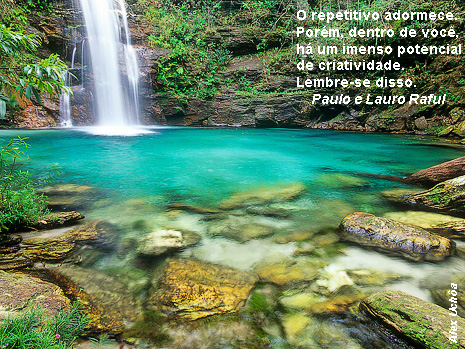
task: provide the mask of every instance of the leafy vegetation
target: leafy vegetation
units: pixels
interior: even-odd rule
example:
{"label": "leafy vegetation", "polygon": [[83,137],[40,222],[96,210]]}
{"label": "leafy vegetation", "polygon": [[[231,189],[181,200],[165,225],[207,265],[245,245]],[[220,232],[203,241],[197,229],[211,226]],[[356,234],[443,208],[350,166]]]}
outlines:
{"label": "leafy vegetation", "polygon": [[176,3],[170,0],[159,1],[159,6],[146,0],[139,0],[145,7],[145,18],[157,26],[156,33],[148,37],[151,45],[172,50],[167,56],[160,59],[157,64],[159,78],[164,82],[165,89],[180,97],[192,96],[207,100],[215,94],[216,86],[220,81],[216,73],[226,65],[230,58],[230,53],[220,45],[205,40],[213,27],[216,12],[219,7],[219,2],[210,0],[199,2],[194,5],[187,2]]}
{"label": "leafy vegetation", "polygon": [[88,323],[86,317],[82,315],[79,309],[80,304],[76,301],[70,309],[57,312],[53,317],[45,318],[43,309],[36,307],[24,311],[17,316],[0,320],[0,348],[37,349],[61,349],[72,348],[73,343],[79,334],[84,330]]}
{"label": "leafy vegetation", "polygon": [[5,117],[7,108],[13,108],[17,106],[16,93],[29,99],[33,96],[39,104],[42,104],[40,94],[47,91],[51,98],[54,93],[58,94],[62,92],[71,93],[70,88],[64,85],[67,68],[66,64],[55,54],[50,55],[48,58],[40,60],[34,63],[25,63],[27,56],[21,55],[24,51],[35,52],[40,44],[40,40],[35,35],[27,34],[7,28],[4,24],[0,24],[0,59],[4,62],[0,66],[0,118]]}
{"label": "leafy vegetation", "polygon": [[17,137],[12,139],[5,145],[0,148],[0,231],[16,226],[27,225],[36,223],[46,216],[53,217],[48,210],[46,201],[44,196],[36,193],[33,182],[28,172],[21,170],[21,159],[24,155],[24,150],[28,145],[23,138]]}
{"label": "leafy vegetation", "polygon": [[67,68],[66,64],[55,54],[45,57],[39,57],[37,52],[42,40],[37,35],[26,33],[30,25],[29,18],[32,14],[37,15],[37,12],[50,13],[52,6],[52,0],[14,0],[0,3],[0,10],[2,14],[0,18],[0,119],[5,117],[7,110],[12,109],[18,106],[18,98],[33,99],[40,105],[42,105],[41,94],[48,93],[50,97],[63,92],[71,93],[70,89],[64,85]]}

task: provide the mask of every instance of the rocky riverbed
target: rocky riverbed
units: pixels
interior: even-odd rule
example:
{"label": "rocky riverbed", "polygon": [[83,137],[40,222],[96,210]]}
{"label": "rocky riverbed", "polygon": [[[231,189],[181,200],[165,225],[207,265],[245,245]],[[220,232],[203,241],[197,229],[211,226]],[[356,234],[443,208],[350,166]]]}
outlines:
{"label": "rocky riverbed", "polygon": [[[48,226],[46,221],[26,232],[19,229],[13,234],[2,234],[0,262],[1,278],[0,317],[11,316],[36,304],[45,308],[48,314],[65,308],[79,298],[90,321],[86,334],[92,336],[107,334],[124,344],[143,348],[158,345],[175,348],[198,348],[225,345],[254,348],[272,347],[279,343],[292,347],[334,347],[361,348],[373,345],[377,347],[465,347],[459,328],[465,326],[462,281],[465,276],[457,271],[465,265],[463,247],[463,221],[460,215],[464,190],[461,176],[444,180],[426,191],[383,194],[388,200],[409,205],[410,210],[393,212],[382,217],[362,212],[341,212],[341,225],[317,230],[286,229],[293,219],[293,209],[308,188],[301,183],[294,182],[236,192],[215,207],[207,208],[180,203],[167,205],[163,214],[173,226],[165,225],[163,229],[155,229],[137,218],[131,226],[137,235],[121,235],[124,225],[81,216],[76,212],[62,213],[62,226]],[[59,185],[42,190],[49,197],[51,207],[76,207],[90,201],[98,189],[74,185]],[[336,186],[365,186],[367,182],[356,177],[338,175],[329,179]],[[122,203],[125,215],[133,209],[139,218],[151,210],[139,200]],[[410,283],[415,273],[422,274],[417,288],[410,288],[413,295],[397,290]],[[444,269],[444,275],[433,282],[427,276]],[[234,258],[234,249],[249,256],[241,261]],[[190,226],[192,231],[172,223],[177,221]],[[424,212],[424,208],[441,213]]]}

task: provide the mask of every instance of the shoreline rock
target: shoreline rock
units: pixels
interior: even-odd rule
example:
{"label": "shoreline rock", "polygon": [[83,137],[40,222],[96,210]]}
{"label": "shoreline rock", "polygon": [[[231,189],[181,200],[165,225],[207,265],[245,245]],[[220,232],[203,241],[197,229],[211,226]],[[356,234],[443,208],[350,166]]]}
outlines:
{"label": "shoreline rock", "polygon": [[379,217],[367,213],[359,212],[355,212],[345,217],[340,224],[341,235],[344,240],[354,242],[363,246],[371,247],[390,254],[401,256],[407,259],[415,261],[441,261],[453,254],[455,247],[455,243],[447,238],[431,233],[421,228],[397,222],[391,219]]}
{"label": "shoreline rock", "polygon": [[[449,311],[439,306],[420,299],[403,292],[397,291],[381,291],[374,294],[364,300],[360,305],[360,309],[376,320],[381,322],[397,334],[408,338],[417,345],[428,348],[444,348],[448,347],[461,348],[465,348],[465,340],[461,335],[460,329],[465,328],[465,320],[459,316],[453,316],[449,315]],[[455,332],[458,332],[457,344],[449,340],[454,333],[451,321],[456,321],[456,328]]]}

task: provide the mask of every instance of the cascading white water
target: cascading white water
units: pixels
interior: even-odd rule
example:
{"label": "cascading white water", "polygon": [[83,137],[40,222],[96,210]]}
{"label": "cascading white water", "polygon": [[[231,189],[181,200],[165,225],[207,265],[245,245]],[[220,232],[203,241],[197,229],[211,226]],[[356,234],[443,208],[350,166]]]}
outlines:
{"label": "cascading white water", "polygon": [[[70,96],[67,92],[60,95],[60,125],[63,127],[72,127],[71,107],[70,100]],[[76,44],[73,49],[70,69],[73,69],[74,67],[75,56],[77,47],[76,48]],[[66,86],[71,86],[71,76],[69,71],[66,76],[65,83]]]}
{"label": "cascading white water", "polygon": [[[136,52],[131,45],[124,0],[80,0],[81,7],[87,32],[95,90],[95,101],[96,123],[104,134],[126,134],[124,130],[139,124],[138,115],[138,99],[139,71]],[[127,72],[127,77],[123,76],[123,72]]]}

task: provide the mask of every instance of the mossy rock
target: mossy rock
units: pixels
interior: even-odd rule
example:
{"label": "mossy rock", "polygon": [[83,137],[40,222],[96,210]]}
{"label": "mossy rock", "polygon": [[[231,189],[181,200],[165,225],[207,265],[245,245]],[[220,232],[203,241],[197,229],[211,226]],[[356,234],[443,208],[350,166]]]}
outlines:
{"label": "mossy rock", "polygon": [[431,189],[418,193],[406,196],[405,200],[408,204],[421,207],[425,207],[441,211],[461,213],[465,213],[465,176],[461,176],[456,178],[445,181],[438,184]]}
{"label": "mossy rock", "polygon": [[[419,347],[443,349],[441,348],[465,348],[465,339],[461,335],[461,329],[465,328],[465,320],[459,316],[451,316],[447,310],[439,306],[399,291],[382,291],[374,294],[363,301],[360,306],[362,310],[375,319],[381,322],[396,333],[396,334],[407,338]],[[457,343],[451,342],[451,321],[457,321],[458,333]]]}

